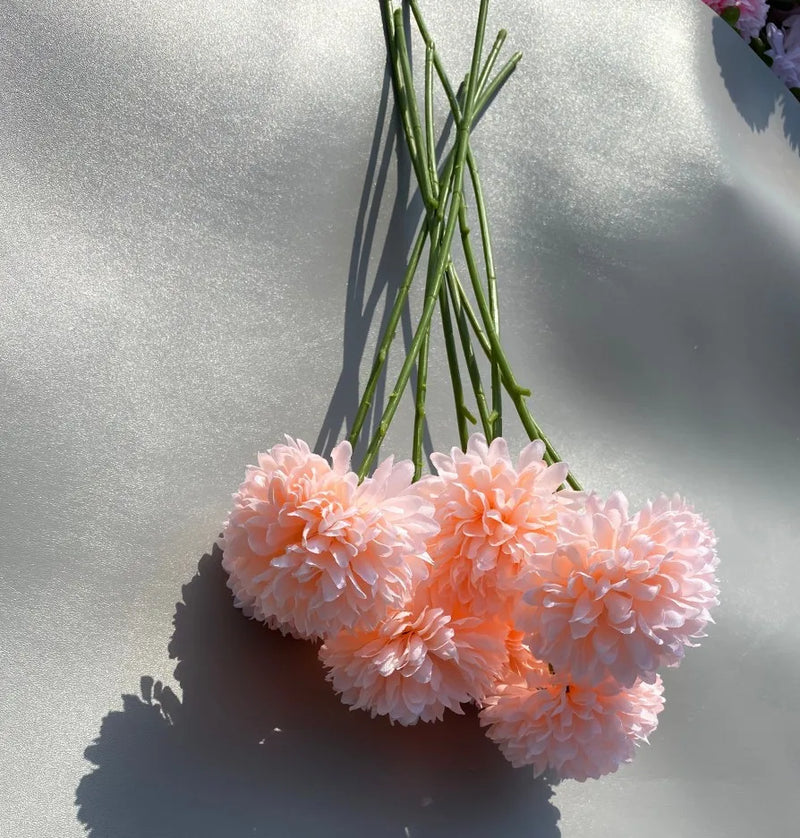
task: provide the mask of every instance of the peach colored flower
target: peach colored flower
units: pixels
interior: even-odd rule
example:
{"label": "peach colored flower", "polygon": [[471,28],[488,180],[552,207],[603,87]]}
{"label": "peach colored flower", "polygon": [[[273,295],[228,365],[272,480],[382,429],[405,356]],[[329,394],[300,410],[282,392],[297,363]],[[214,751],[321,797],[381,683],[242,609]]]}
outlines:
{"label": "peach colored flower", "polygon": [[388,612],[405,604],[419,580],[426,577],[429,562],[424,541],[437,531],[432,506],[412,487],[413,466],[409,462],[395,464],[388,458],[372,476],[359,485],[357,475],[348,469],[352,449],[347,441],[339,444],[332,453],[332,464],[311,452],[305,443],[287,438],[287,442],[259,456],[259,466],[249,467],[222,533],[223,561],[237,605],[259,619],[303,637],[316,637],[345,628],[375,626]]}
{"label": "peach colored flower", "polygon": [[527,589],[517,611],[517,627],[527,632],[531,652],[560,670],[568,670],[575,682],[598,683],[609,677],[630,688],[639,677],[652,683],[660,665],[676,666],[695,639],[702,637],[719,592],[714,572],[718,562],[715,550],[716,539],[708,524],[678,496],[661,497],[630,519],[627,500],[618,491],[605,504],[596,496],[587,496],[583,511],[562,510],[556,549],[548,556],[538,556],[535,570],[525,582]]}
{"label": "peach colored flower", "polygon": [[423,594],[405,610],[394,612],[379,627],[366,631],[344,631],[328,637],[319,652],[320,659],[329,670],[327,678],[351,709],[367,709],[372,716],[383,715],[403,725],[440,720],[446,709],[462,714],[461,703],[482,698],[506,664],[507,656],[504,642],[508,627],[496,620],[475,615],[454,619],[440,608],[432,607]]}
{"label": "peach colored flower", "polygon": [[489,446],[481,434],[470,437],[466,453],[454,447],[449,456],[437,453],[430,457],[439,475],[422,482],[436,509],[436,517],[442,530],[428,542],[428,550],[434,562],[431,580],[434,598],[439,597],[444,603],[453,597],[478,613],[503,612],[518,594],[514,583],[530,556],[537,551],[556,524],[559,502],[555,493],[566,477],[568,467],[562,463],[549,466],[543,461],[544,445],[539,440],[523,448],[515,467],[511,461],[505,439],[497,438]]}
{"label": "peach colored flower", "polygon": [[525,681],[531,671],[547,667],[536,659],[531,652],[524,633],[510,627],[505,641],[507,654],[507,665],[500,677],[498,684],[507,684]]}
{"label": "peach colored flower", "polygon": [[535,777],[550,769],[564,779],[570,778],[582,781],[613,772],[623,763],[630,762],[636,745],[647,738],[657,725],[657,716],[664,706],[662,681],[657,677],[653,684],[638,682],[628,690],[609,680],[595,686],[576,685],[549,673],[541,666],[529,673],[528,682],[508,685],[497,694],[485,700],[480,716],[481,724],[487,727],[487,736],[498,744],[505,757],[516,767],[533,765]]}

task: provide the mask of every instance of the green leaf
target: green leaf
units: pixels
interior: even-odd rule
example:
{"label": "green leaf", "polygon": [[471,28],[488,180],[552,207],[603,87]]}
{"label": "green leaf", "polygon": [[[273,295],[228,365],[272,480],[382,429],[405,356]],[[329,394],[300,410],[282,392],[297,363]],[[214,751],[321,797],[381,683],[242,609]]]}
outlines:
{"label": "green leaf", "polygon": [[740,16],[740,9],[736,6],[729,6],[720,13],[721,18],[733,27],[737,24]]}

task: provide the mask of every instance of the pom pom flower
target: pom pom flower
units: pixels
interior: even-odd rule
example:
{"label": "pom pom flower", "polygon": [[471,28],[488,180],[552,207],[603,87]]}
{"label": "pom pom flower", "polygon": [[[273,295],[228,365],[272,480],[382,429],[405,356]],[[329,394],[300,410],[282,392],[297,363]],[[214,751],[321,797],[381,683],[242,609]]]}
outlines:
{"label": "pom pom flower", "polygon": [[483,696],[506,666],[508,657],[505,644],[508,628],[496,619],[477,615],[455,618],[441,609],[430,605],[423,595],[407,609],[393,613],[377,628],[366,631],[344,631],[327,639],[319,651],[320,659],[329,670],[328,679],[350,709],[367,709],[373,716],[384,715],[403,725],[440,719],[446,709],[462,714],[461,704]]}
{"label": "pom pom flower", "polygon": [[259,466],[250,467],[237,495],[222,535],[223,561],[236,602],[251,615],[304,637],[314,637],[345,628],[375,626],[390,610],[398,608],[409,598],[417,581],[427,575],[426,541],[437,529],[430,506],[411,484],[412,464],[386,461],[362,484],[349,469],[350,443],[342,443],[333,450],[332,464],[312,453],[304,442],[290,439],[259,457]]}
{"label": "pom pom flower", "polygon": [[595,495],[588,496],[583,511],[566,510],[562,513],[557,545],[553,553],[540,558],[519,608],[518,626],[527,632],[532,652],[558,669],[568,669],[575,682],[598,683],[609,677],[630,688],[639,677],[653,683],[657,667],[678,665],[686,647],[702,635],[710,618],[709,609],[717,603],[715,538],[707,523],[677,496],[660,498],[630,519],[627,500],[618,491],[605,504]]}
{"label": "pom pom flower", "polygon": [[432,587],[445,602],[452,599],[477,611],[504,611],[516,596],[516,581],[529,556],[542,548],[556,526],[558,502],[555,493],[566,477],[567,467],[562,462],[549,467],[543,459],[544,445],[538,441],[530,443],[521,452],[516,464],[512,463],[505,440],[499,437],[489,445],[481,434],[474,434],[464,452],[454,447],[449,455],[433,454],[431,458],[438,475],[425,481],[425,490],[434,504],[441,531],[428,541],[428,549],[433,560]]}
{"label": "pom pom flower", "polygon": [[[431,122],[433,73],[426,74],[425,109],[419,107],[407,50],[409,17],[391,0],[380,0],[395,96],[427,221],[419,231],[377,347],[363,394],[350,423],[348,441],[335,446],[330,462],[291,438],[260,455],[237,492],[222,535],[223,563],[236,604],[246,614],[292,636],[323,640],[318,655],[343,703],[406,726],[441,719],[447,709],[460,714],[466,702],[477,703],[488,734],[512,763],[583,780],[615,770],[654,729],[664,700],[657,667],[676,664],[704,630],[717,597],[715,539],[708,525],[679,498],[660,498],[631,517],[621,493],[606,502],[586,494],[534,420],[500,340],[498,307],[483,197],[469,152],[469,131],[519,59],[518,53],[492,76],[502,37],[483,60],[488,0],[481,0],[470,73],[457,104],[416,3],[411,15],[425,44],[428,70],[435,66],[460,127],[446,159],[438,159],[439,145],[418,140],[438,135]],[[436,473],[423,478],[427,376],[436,344],[429,339],[437,306],[440,311],[461,447],[430,455]],[[414,392],[413,463],[385,460],[369,477],[409,384]],[[408,293],[427,248],[424,301],[393,388],[379,394],[398,325],[415,319]],[[746,34],[749,26],[763,25],[764,0],[707,0],[712,5],[738,7],[724,15]],[[512,404],[531,441],[513,461],[501,432],[504,402]],[[485,286],[466,224],[468,195],[475,199],[485,260]],[[794,42],[774,36],[770,42],[777,65],[789,67]],[[459,240],[471,279],[466,290],[452,270]],[[483,390],[477,343],[491,366],[491,393]],[[473,395],[484,433],[468,437]],[[356,470],[350,470],[351,444],[364,451]],[[463,190],[464,169],[469,170],[476,189]],[[460,377],[463,367],[468,371],[472,397]],[[425,112],[425,133],[417,119]]]}
{"label": "pom pom flower", "polygon": [[631,688],[625,689],[610,680],[594,686],[574,685],[540,667],[530,671],[527,681],[506,686],[502,691],[486,700],[480,714],[481,725],[487,726],[487,736],[497,744],[514,767],[533,766],[535,777],[550,769],[564,779],[570,778],[582,781],[615,771],[620,765],[632,760],[635,745],[647,738],[657,725],[657,716],[663,708],[663,687],[659,677],[651,684],[639,681]]}

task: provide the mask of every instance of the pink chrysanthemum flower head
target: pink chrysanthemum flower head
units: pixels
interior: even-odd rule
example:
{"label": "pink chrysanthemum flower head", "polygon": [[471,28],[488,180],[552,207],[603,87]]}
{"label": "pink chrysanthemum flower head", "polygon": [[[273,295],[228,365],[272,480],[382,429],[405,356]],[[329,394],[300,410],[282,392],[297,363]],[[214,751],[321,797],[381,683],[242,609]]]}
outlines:
{"label": "pink chrysanthemum flower head", "polygon": [[311,452],[305,443],[287,438],[286,445],[278,445],[259,457],[259,465],[249,468],[222,533],[223,561],[237,604],[256,618],[304,637],[317,637],[346,628],[376,625],[386,614],[406,603],[420,579],[426,578],[429,561],[424,542],[438,529],[432,517],[432,506],[412,487],[413,465],[385,460],[372,476],[359,484],[357,475],[349,469],[351,450],[348,442],[339,443],[332,453],[332,464]]}
{"label": "pink chrysanthemum flower head", "polygon": [[595,686],[577,685],[550,673],[541,666],[530,671],[527,683],[519,682],[508,685],[486,700],[480,714],[481,724],[487,727],[487,736],[498,744],[505,757],[516,767],[532,765],[536,777],[550,769],[563,779],[587,780],[613,772],[622,764],[632,761],[635,746],[646,739],[657,726],[657,716],[663,708],[663,687],[659,677],[651,684],[640,681],[630,688],[622,688],[611,679]]}
{"label": "pink chrysanthemum flower head", "polygon": [[488,444],[481,434],[471,436],[465,453],[454,447],[449,455],[437,453],[430,456],[438,475],[424,482],[436,509],[436,517],[442,530],[427,543],[434,564],[431,583],[435,594],[444,600],[453,597],[477,612],[486,613],[504,611],[517,595],[516,580],[531,554],[537,552],[556,525],[559,502],[555,493],[567,476],[567,467],[563,462],[549,467],[543,459],[544,445],[537,440],[523,449],[516,463],[512,463],[505,440],[499,437]]}
{"label": "pink chrysanthemum flower head", "polygon": [[527,632],[531,652],[554,665],[556,671],[567,670],[575,682],[598,683],[610,677],[629,688],[639,678],[653,683],[657,667],[678,665],[686,648],[703,635],[710,618],[709,609],[718,603],[716,539],[708,524],[677,495],[647,504],[636,516],[629,517],[627,499],[617,492],[605,503],[596,496],[588,496],[583,511],[568,510],[562,513],[557,547],[552,554],[539,557],[535,572],[526,580],[527,590],[517,610],[517,627]]}
{"label": "pink chrysanthemum flower head", "polygon": [[461,703],[482,699],[506,664],[507,656],[504,641],[508,628],[498,620],[475,616],[455,618],[441,609],[430,605],[423,594],[405,609],[392,613],[377,627],[368,631],[344,631],[328,637],[319,652],[320,659],[329,670],[327,677],[346,705],[369,711],[373,717],[382,715],[403,725],[440,720],[447,709],[462,714]]}
{"label": "pink chrysanthemum flower head", "polygon": [[548,668],[535,658],[531,652],[524,633],[510,626],[506,638],[507,664],[498,681],[498,685],[507,685],[512,683],[525,682],[531,671],[537,671],[543,667]]}

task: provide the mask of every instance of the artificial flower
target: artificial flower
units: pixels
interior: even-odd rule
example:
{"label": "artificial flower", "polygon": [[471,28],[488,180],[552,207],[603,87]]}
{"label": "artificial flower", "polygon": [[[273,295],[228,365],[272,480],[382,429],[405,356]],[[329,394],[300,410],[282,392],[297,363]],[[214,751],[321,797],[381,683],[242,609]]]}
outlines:
{"label": "artificial flower", "polygon": [[332,464],[311,452],[305,443],[287,438],[286,445],[276,445],[247,470],[246,478],[234,498],[234,507],[225,523],[222,538],[223,562],[236,603],[254,617],[304,637],[316,637],[358,625],[373,627],[391,610],[399,607],[410,597],[417,582],[428,574],[425,540],[437,531],[430,505],[411,484],[413,468],[409,462],[394,463],[388,458],[371,477],[359,484],[357,475],[349,470],[351,447],[344,441],[332,451]]}
{"label": "artificial flower", "polygon": [[593,494],[586,497],[584,510],[563,510],[557,542],[552,554],[537,557],[536,568],[525,583],[527,590],[518,608],[517,627],[527,632],[531,652],[557,669],[567,669],[575,682],[598,683],[609,677],[630,688],[638,678],[653,682],[660,665],[676,666],[695,639],[702,637],[719,592],[714,573],[717,563],[715,536],[706,522],[679,497],[661,497],[630,518],[624,494],[617,492],[605,503]]}
{"label": "artificial flower", "polygon": [[647,738],[657,725],[657,716],[663,708],[663,686],[659,677],[651,684],[640,681],[630,688],[622,688],[610,679],[592,687],[571,683],[569,679],[550,673],[543,664],[530,671],[527,681],[504,686],[501,691],[485,700],[480,715],[481,724],[487,727],[487,736],[495,742],[515,768],[531,764],[537,777],[549,769],[560,777],[582,781],[615,771],[621,764],[632,761],[635,745]]}
{"label": "artificial flower", "polygon": [[549,467],[543,458],[545,446],[540,441],[532,442],[522,450],[516,464],[512,463],[505,440],[497,437],[489,445],[481,434],[475,434],[469,440],[466,452],[454,447],[449,456],[438,452],[430,456],[438,476],[424,481],[424,489],[435,506],[441,529],[427,544],[434,563],[431,579],[432,596],[441,598],[447,608],[451,598],[480,612],[502,612],[517,595],[516,580],[531,554],[537,552],[556,524],[559,501],[555,494],[567,476],[567,466],[561,462]]}
{"label": "artificial flower", "polygon": [[[585,493],[549,444],[531,442],[513,462],[505,440],[465,434],[469,415],[450,310],[457,307],[460,344],[478,405],[486,400],[473,365],[472,327],[493,365],[492,412],[502,422],[502,386],[507,390],[525,428],[540,437],[500,342],[487,231],[482,223],[488,315],[478,327],[450,274],[458,207],[452,202],[440,205],[449,215],[438,235],[423,225],[375,353],[372,369],[349,431],[352,442],[365,444],[363,461],[352,472],[350,443],[337,445],[329,462],[292,438],[259,456],[236,495],[222,535],[223,561],[236,604],[244,613],[292,636],[323,640],[318,655],[343,703],[405,725],[441,719],[447,709],[460,714],[468,701],[481,705],[481,722],[512,763],[583,780],[615,770],[653,730],[664,701],[657,666],[675,664],[705,629],[717,597],[715,539],[707,524],[679,498],[657,500],[631,518],[621,493],[606,502]],[[481,3],[471,65],[474,71],[452,116],[463,126],[445,158],[414,169],[427,213],[434,212],[442,195],[463,195],[464,161],[473,120],[520,60],[517,53],[489,80],[502,37],[484,62],[487,1]],[[412,484],[424,469],[423,435],[432,319],[439,301],[462,449],[430,456],[437,473]],[[410,155],[416,156],[418,135],[412,131],[419,109],[406,44],[411,16],[452,102],[448,82],[417,6],[410,17],[402,15],[391,0],[381,0],[392,81]],[[425,303],[395,384],[378,419],[376,395],[400,320],[411,315],[407,294],[429,237],[438,254],[425,271]],[[387,460],[368,478],[409,382],[414,392],[413,464]],[[707,0],[714,8],[736,4],[741,30],[747,34],[766,5],[758,0]],[[487,217],[481,189],[473,191],[478,217]],[[470,264],[469,230],[461,226],[461,244]],[[478,303],[480,276],[470,269]],[[367,440],[364,435],[369,416],[376,420]],[[441,183],[425,176],[433,171],[442,172]]]}
{"label": "artificial flower", "polygon": [[505,640],[508,627],[496,619],[477,615],[454,618],[440,608],[432,607],[424,595],[418,595],[408,608],[391,614],[373,630],[343,631],[326,639],[319,652],[320,659],[329,670],[327,677],[344,703],[355,709],[363,709],[404,725],[441,719],[446,709],[463,714],[462,703],[483,698],[507,663]]}
{"label": "artificial flower", "polygon": [[532,670],[537,670],[543,665],[532,654],[524,633],[510,626],[505,640],[507,657],[506,665],[498,681],[498,685],[524,682]]}

